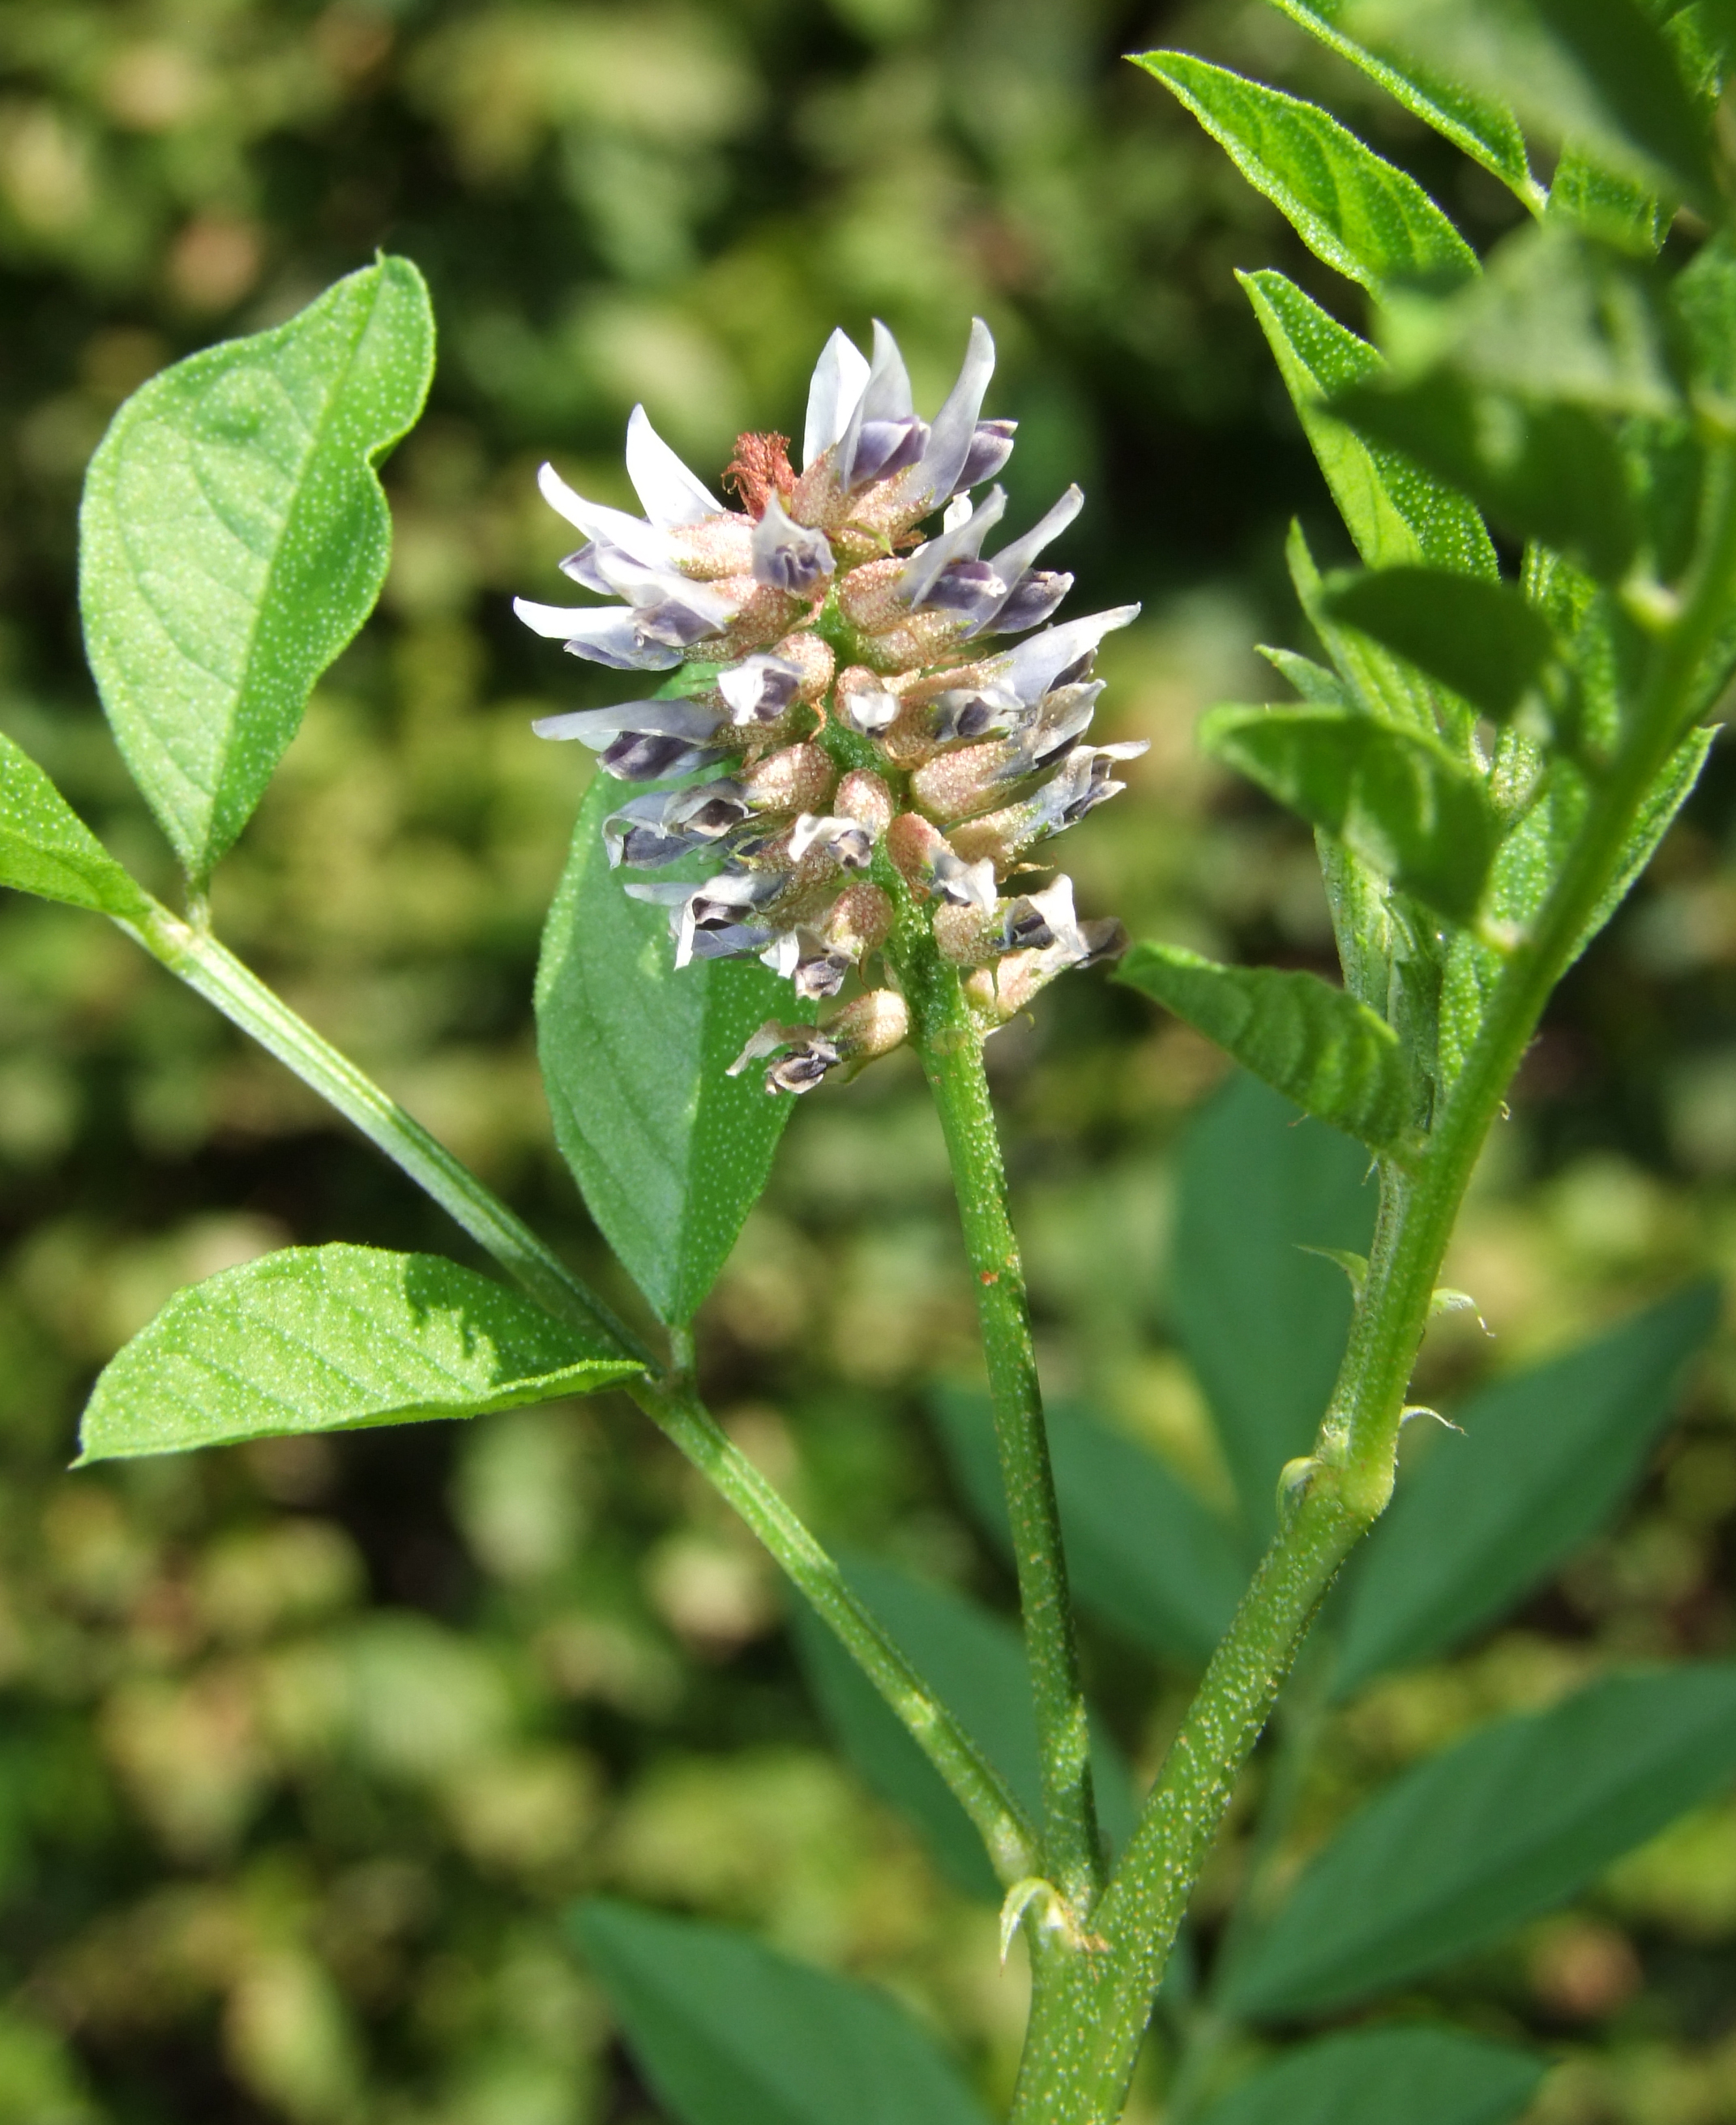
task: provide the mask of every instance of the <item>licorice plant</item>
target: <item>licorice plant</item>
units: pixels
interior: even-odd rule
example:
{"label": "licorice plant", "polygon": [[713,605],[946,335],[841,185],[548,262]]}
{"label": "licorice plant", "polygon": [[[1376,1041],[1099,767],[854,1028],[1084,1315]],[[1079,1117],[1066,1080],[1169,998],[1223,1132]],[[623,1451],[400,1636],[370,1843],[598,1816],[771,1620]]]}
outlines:
{"label": "licorice plant", "polygon": [[[1022,1936],[1033,1985],[1013,2116],[1021,2125],[1102,2125],[1120,2115],[1156,2001],[1172,2117],[1259,2125],[1305,2115],[1474,2125],[1515,2115],[1538,2065],[1438,2022],[1358,2028],[1284,2051],[1251,2076],[1249,2033],[1377,1997],[1578,1889],[1609,1861],[1736,1773],[1736,1672],[1710,1662],[1592,1684],[1553,1711],[1498,1722],[1397,1780],[1288,1887],[1272,1863],[1323,1722],[1367,1675],[1462,1641],[1545,1576],[1616,1507],[1714,1302],[1694,1289],[1465,1411],[1389,1514],[1409,1381],[1474,1162],[1554,989],[1634,883],[1693,787],[1736,658],[1736,5],[1716,0],[1276,0],[1308,31],[1512,190],[1526,217],[1480,261],[1429,195],[1324,111],[1177,52],[1141,59],[1331,269],[1366,293],[1372,337],[1352,332],[1280,272],[1242,276],[1361,566],[1322,572],[1297,529],[1288,557],[1323,661],[1267,652],[1295,699],[1214,709],[1201,742],[1314,828],[1344,977],[1223,966],[1082,914],[1047,845],[1119,788],[1134,750],[1089,738],[1102,638],[1129,607],[1056,619],[1073,579],[1040,564],[1082,505],[1070,488],[1037,523],[993,549],[1013,424],[985,414],[993,342],[972,323],[957,385],[921,418],[895,340],[834,333],[818,356],[798,466],[785,438],[742,436],[713,492],[634,412],[625,439],[643,516],[597,505],[543,470],[544,495],[585,542],[561,565],[603,603],[524,601],[521,620],[578,656],[623,674],[624,702],[551,716],[537,727],[599,756],[550,916],[537,988],[541,1062],[558,1140],[598,1227],[662,1325],[649,1341],[217,940],[205,894],[301,720],[310,687],[367,618],[384,578],[389,527],[379,459],[417,417],[433,361],[428,298],[408,262],[382,257],[281,327],[195,355],[146,384],[120,410],[89,469],[81,520],[81,601],[95,681],[129,768],[182,860],[178,916],[152,898],[27,758],[0,742],[0,882],[106,915],[350,1119],[500,1265],[507,1284],[444,1260],[341,1245],[285,1250],[184,1289],[108,1364],[85,1415],[83,1458],[140,1455],[279,1434],[469,1416],[612,1387],[625,1392],[741,1513],[806,1604],[800,1636],[828,1715],[866,1767],[889,1745],[932,1782],[918,1808],[963,1811],[1001,1903],[1003,1948]],[[870,1570],[841,1569],[699,1397],[692,1320],[763,1184],[790,1104],[908,1042],[936,1102],[974,1279],[989,1392],[946,1415],[962,1480],[1017,1567],[1032,1765],[1011,1766],[978,1708],[1007,1649]],[[1093,962],[1191,1022],[1248,1073],[1202,1124],[1190,1157],[1298,1176],[1295,1230],[1238,1223],[1234,1190],[1194,1188],[1203,1256],[1256,1260],[1279,1282],[1291,1241],[1327,1253],[1349,1287],[1334,1383],[1295,1347],[1294,1407],[1251,1406],[1235,1384],[1244,1353],[1196,1333],[1242,1504],[1243,1534],[1266,1543],[1243,1588],[1231,1536],[1127,1444],[1064,1426],[1050,1439],[985,1074],[984,1044],[1055,977]],[[578,1934],[652,2082],[689,2125],[980,2115],[955,2068],[891,2003],[725,1933],[599,1901]],[[1204,1675],[1151,1789],[1110,1849],[1074,1637],[1064,1521],[1081,1602],[1125,1617],[1143,1584]],[[1278,1707],[1247,1887],[1204,1980],[1185,1944],[1172,1956],[1237,1783]],[[1321,1190],[1374,1205],[1366,1246],[1339,1244]],[[1103,1563],[1106,1524],[1122,1543],[1120,1580]]]}

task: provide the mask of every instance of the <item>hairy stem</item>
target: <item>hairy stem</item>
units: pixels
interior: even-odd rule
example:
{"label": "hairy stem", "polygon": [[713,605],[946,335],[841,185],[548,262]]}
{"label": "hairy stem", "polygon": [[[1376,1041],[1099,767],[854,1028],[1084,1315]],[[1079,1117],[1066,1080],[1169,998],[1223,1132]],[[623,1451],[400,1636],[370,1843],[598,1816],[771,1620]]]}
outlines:
{"label": "hairy stem", "polygon": [[940,959],[926,921],[903,926],[899,967],[913,1014],[916,1041],[945,1136],[977,1303],[1017,1573],[1039,1741],[1044,1802],[1043,1854],[1048,1876],[1082,1920],[1102,1887],[1102,1866],[1092,1791],[1088,1732],[1021,1261],[1008,1212],[1002,1157],[983,1062],[983,1034],[969,1009],[955,972]]}
{"label": "hairy stem", "polygon": [[148,922],[119,926],[351,1121],[551,1314],[612,1341],[645,1364],[646,1373],[624,1390],[734,1506],[865,1672],[945,1779],[982,1836],[1002,1879],[1008,1884],[1031,1873],[1038,1861],[1037,1836],[1004,1781],[919,1675],[879,1621],[848,1586],[834,1560],[699,1402],[691,1386],[691,1340],[684,1330],[673,1337],[677,1372],[661,1374],[644,1345],[520,1218],[350,1060],[328,1044],[210,935],[153,902]]}

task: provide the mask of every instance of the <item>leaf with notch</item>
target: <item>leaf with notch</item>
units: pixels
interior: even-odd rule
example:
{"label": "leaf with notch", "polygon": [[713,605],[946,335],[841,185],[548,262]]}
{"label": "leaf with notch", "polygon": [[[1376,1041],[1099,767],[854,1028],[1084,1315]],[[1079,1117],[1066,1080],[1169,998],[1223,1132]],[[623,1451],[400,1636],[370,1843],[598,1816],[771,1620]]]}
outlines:
{"label": "leaf with notch", "polygon": [[1183,53],[1157,51],[1135,55],[1135,62],[1167,87],[1228,153],[1245,178],[1277,206],[1310,249],[1327,264],[1372,290],[1396,278],[1451,283],[1475,275],[1478,261],[1451,223],[1413,178],[1377,155],[1322,109]]}
{"label": "leaf with notch", "polygon": [[1267,269],[1237,275],[1264,332],[1320,467],[1361,555],[1370,568],[1420,561],[1493,578],[1498,573],[1494,550],[1474,506],[1402,452],[1366,441],[1327,409],[1328,399],[1382,376],[1387,365],[1376,350],[1333,318],[1283,274]]}
{"label": "leaf with notch", "polygon": [[1115,978],[1154,998],[1229,1053],[1239,1063],[1308,1112],[1383,1154],[1399,1150],[1407,1140],[1415,1117],[1416,1091],[1406,1057],[1391,1026],[1366,1006],[1309,972],[1221,966],[1182,948],[1144,941],[1132,947]]}
{"label": "leaf with notch", "polygon": [[1356,2030],[1330,2036],[1290,2050],[1249,2078],[1206,2111],[1201,2125],[1504,2125],[1526,2107],[1543,2076],[1545,2061],[1533,2055],[1442,2027],[1419,2025]]}
{"label": "leaf with notch", "polygon": [[1231,1974],[1224,2004],[1232,2012],[1264,2019],[1316,2012],[1394,1988],[1495,1939],[1573,1895],[1612,1862],[1736,1777],[1736,1666],[1705,1663],[1597,1682],[1548,1712],[1502,1719],[1408,1770],[1349,1820],[1305,1872],[1266,1932]]}
{"label": "leaf with notch", "polygon": [[[1070,1404],[1057,1403],[1049,1410],[1050,1449],[1072,1592],[1082,1609],[1111,1630],[1162,1656],[1202,1667],[1225,1633],[1248,1576],[1224,1524],[1152,1453]],[[979,1523],[1011,1560],[1011,1539],[991,1411],[987,1397],[960,1388],[937,1389],[931,1401],[952,1471]]]}
{"label": "leaf with notch", "polygon": [[125,920],[137,921],[149,913],[150,898],[78,817],[50,776],[11,738],[0,732],[0,884]]}
{"label": "leaf with notch", "polygon": [[1325,606],[1333,617],[1370,634],[1498,722],[1507,720],[1535,686],[1554,651],[1554,636],[1547,622],[1515,587],[1441,570],[1415,567],[1393,567],[1337,579],[1326,586]]}
{"label": "leaf with notch", "polygon": [[766,1183],[790,1100],[767,1095],[757,1071],[732,1078],[727,1068],[766,1019],[800,1017],[788,984],[752,960],[700,959],[677,969],[665,909],[628,898],[608,864],[601,823],[620,801],[620,785],[598,773],[581,805],[565,871],[546,922],[536,989],[540,1060],[558,1142],[594,1219],[642,1291],[666,1322],[685,1323],[705,1297]]}
{"label": "leaf with notch", "polygon": [[1366,1155],[1342,1135],[1305,1117],[1261,1082],[1238,1072],[1192,1121],[1182,1143],[1170,1292],[1172,1327],[1209,1402],[1240,1503],[1248,1549],[1257,1555],[1276,1524],[1275,1490],[1282,1464],[1311,1448],[1343,1352],[1352,1303],[1345,1276],[1316,1250],[1367,1254],[1376,1205]]}
{"label": "leaf with notch", "polygon": [[1528,207],[1540,205],[1543,192],[1530,172],[1523,134],[1513,111],[1500,99],[1469,89],[1450,75],[1398,54],[1375,52],[1345,33],[1339,25],[1344,9],[1342,0],[1272,0],[1272,4],[1333,51],[1375,81],[1407,109],[1508,186]]}
{"label": "leaf with notch", "polygon": [[572,1929],[621,2024],[633,2053],[659,2100],[682,2125],[988,2125],[958,2070],[904,2009],[881,1992],[790,1959],[738,1932],[606,1899],[589,1899],[573,1913]]}
{"label": "leaf with notch", "polygon": [[1250,708],[1227,705],[1210,710],[1200,723],[1199,742],[1210,755],[1248,776],[1282,803],[1340,840],[1393,883],[1455,922],[1469,924],[1476,912],[1499,832],[1480,780],[1438,743],[1419,733],[1320,707]]}
{"label": "leaf with notch", "polygon": [[644,1370],[601,1340],[556,1321],[518,1294],[444,1258],[337,1244],[279,1251],[185,1288],[112,1359],[98,1378],[81,1422],[82,1463],[169,1452],[241,1440],[469,1416],[597,1391]]}
{"label": "leaf with notch", "polygon": [[1463,1434],[1440,1437],[1416,1473],[1402,1475],[1398,1494],[1357,1563],[1343,1618],[1335,1687],[1346,1691],[1383,1670],[1446,1653],[1517,1603],[1606,1521],[1637,1479],[1644,1458],[1672,1411],[1684,1367],[1705,1343],[1716,1322],[1720,1294],[1713,1284],[1697,1284],[1562,1358],[1492,1383],[1455,1414]]}
{"label": "leaf with notch", "polygon": [[1663,33],[1633,0],[1352,0],[1343,20],[1352,35],[1409,51],[1483,92],[1503,97],[1540,134],[1557,144],[1571,141],[1642,182],[1663,182],[1679,196],[1715,214],[1718,192],[1709,157],[1706,125]]}
{"label": "leaf with notch", "polygon": [[375,467],[418,417],[432,371],[433,325],[426,286],[408,260],[387,257],[347,277],[285,325],[197,353],[148,381],[117,412],[87,470],[80,517],[80,601],[87,657],[124,758],[196,887],[241,832],[300,722],[313,684],[363,624],[379,596],[390,554],[390,518]]}

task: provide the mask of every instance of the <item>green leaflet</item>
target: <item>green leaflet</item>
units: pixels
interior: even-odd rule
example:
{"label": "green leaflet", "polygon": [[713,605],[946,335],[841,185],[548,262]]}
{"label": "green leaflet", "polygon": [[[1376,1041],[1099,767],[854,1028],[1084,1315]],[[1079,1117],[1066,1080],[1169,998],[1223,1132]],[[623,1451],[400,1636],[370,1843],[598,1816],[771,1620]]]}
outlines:
{"label": "green leaflet", "polygon": [[1272,3],[1323,44],[1375,80],[1405,107],[1503,181],[1530,207],[1541,205],[1542,191],[1530,173],[1523,134],[1512,110],[1497,97],[1479,93],[1436,69],[1394,54],[1375,53],[1338,27],[1345,12],[1343,0],[1272,0]]}
{"label": "green leaflet", "polygon": [[1407,1059],[1390,1025],[1355,997],[1308,972],[1222,966],[1179,947],[1142,941],[1120,963],[1116,978],[1153,997],[1228,1051],[1239,1063],[1308,1112],[1384,1154],[1400,1149],[1415,1119],[1416,1093]]}
{"label": "green leaflet", "polygon": [[[1034,1820],[1040,1819],[1042,1802],[1040,1765],[1029,1673],[1021,1633],[1015,1625],[956,1592],[878,1561],[854,1556],[843,1560],[847,1578],[984,1752]],[[973,1827],[936,1772],[837,1639],[803,1604],[793,1614],[804,1672],[837,1741],[870,1788],[908,1817],[927,1838],[944,1869],[967,1892],[998,1903],[1002,1892]],[[1124,1845],[1135,1820],[1132,1791],[1125,1764],[1099,1730],[1092,1741],[1093,1775],[1102,1830],[1112,1849]]]}
{"label": "green leaflet", "polygon": [[[1081,1608],[1111,1631],[1166,1658],[1202,1668],[1223,1636],[1246,1585],[1246,1572],[1226,1526],[1152,1452],[1064,1402],[1049,1409],[1050,1442],[1071,1589]],[[1004,1492],[989,1403],[981,1393],[951,1387],[936,1391],[932,1403],[954,1475],[980,1524],[1012,1557]]]}
{"label": "green leaflet", "polygon": [[1312,1249],[1367,1254],[1377,1199],[1366,1155],[1338,1133],[1316,1124],[1258,1081],[1238,1072],[1191,1124],[1182,1147],[1170,1295],[1173,1331],[1206,1394],[1240,1502],[1247,1551],[1257,1557],[1275,1527],[1276,1480],[1285,1463],[1310,1450],[1343,1352],[1352,1294],[1341,1270]]}
{"label": "green leaflet", "polygon": [[1265,334],[1323,473],[1363,560],[1375,568],[1421,560],[1493,579],[1498,572],[1494,552],[1476,507],[1401,451],[1365,439],[1326,409],[1327,400],[1383,375],[1386,365],[1378,351],[1335,320],[1280,272],[1267,269],[1237,275]]}
{"label": "green leaflet", "polygon": [[1515,587],[1441,570],[1417,567],[1391,567],[1337,579],[1327,586],[1324,605],[1333,616],[1370,635],[1499,723],[1511,717],[1533,687],[1554,651],[1554,635],[1547,622]]}
{"label": "green leaflet", "polygon": [[1230,1976],[1224,2004],[1235,2014],[1289,2019],[1389,1990],[1495,1939],[1560,1901],[1736,1774],[1736,1666],[1706,1663],[1596,1683],[1550,1712],[1499,1720],[1404,1774],[1349,1821],[1307,1869],[1268,1929]]}
{"label": "green leaflet", "polygon": [[1344,1691],[1385,1668],[1438,1656],[1458,1645],[1518,1601],[1608,1519],[1636,1480],[1646,1454],[1672,1411],[1684,1366],[1712,1332],[1720,1298],[1715,1284],[1699,1284],[1553,1362],[1493,1383],[1455,1414],[1464,1435],[1443,1434],[1415,1474],[1401,1476],[1398,1495],[1354,1568],[1334,1681]]}
{"label": "green leaflet", "polygon": [[127,871],[111,856],[70,808],[49,775],[11,738],[0,733],[0,884],[125,920],[138,921],[149,912],[150,899]]}
{"label": "green leaflet", "polygon": [[574,1912],[572,1927],[653,2090],[680,2125],[986,2125],[985,2117],[956,2068],[904,2009],[881,1992],[792,1961],[738,1932],[608,1900],[589,1899]]}
{"label": "green leaflet", "polygon": [[1205,2113],[1201,2125],[1505,2125],[1527,2105],[1544,2074],[1542,2059],[1443,2027],[1421,2024],[1360,2030],[1328,2037],[1290,2051],[1244,2081]]}
{"label": "green leaflet", "polygon": [[1657,182],[1715,214],[1718,192],[1709,158],[1706,124],[1677,65],[1668,40],[1632,0],[1350,0],[1343,21],[1352,35],[1413,54],[1474,87],[1508,100],[1526,121],[1553,143],[1571,141],[1640,182]]}
{"label": "green leaflet", "polygon": [[1209,753],[1256,781],[1276,799],[1337,838],[1394,883],[1455,922],[1468,924],[1474,918],[1498,838],[1498,827],[1480,780],[1438,743],[1420,734],[1319,706],[1266,709],[1223,706],[1209,712],[1200,725],[1200,742]]}
{"label": "green leaflet", "polygon": [[558,1142],[594,1219],[658,1313],[671,1324],[687,1322],[709,1289],[765,1183],[790,1101],[767,1095],[758,1071],[731,1078],[726,1072],[756,1029],[769,1017],[800,1018],[789,985],[753,962],[702,959],[677,969],[666,910],[627,898],[620,874],[609,870],[601,822],[623,799],[622,786],[599,773],[581,805],[566,869],[545,926],[536,992],[540,1059]]}
{"label": "green leaflet", "polygon": [[1475,275],[1477,259],[1447,218],[1412,177],[1379,157],[1322,109],[1180,52],[1153,52],[1136,55],[1136,63],[1167,86],[1227,152],[1246,179],[1278,207],[1311,250],[1328,265],[1373,290],[1397,278],[1454,282]]}
{"label": "green leaflet", "polygon": [[196,887],[237,839],[300,724],[311,686],[372,610],[387,570],[391,519],[374,469],[418,417],[432,372],[433,326],[425,284],[409,261],[385,257],[342,280],[285,325],[197,353],[147,382],[119,410],[88,468],[81,513],[80,596],[87,657],[124,757]]}
{"label": "green leaflet", "polygon": [[183,1289],[116,1356],[100,1374],[81,1423],[82,1463],[265,1437],[468,1416],[597,1390],[644,1369],[502,1286],[441,1257],[336,1245],[282,1250]]}

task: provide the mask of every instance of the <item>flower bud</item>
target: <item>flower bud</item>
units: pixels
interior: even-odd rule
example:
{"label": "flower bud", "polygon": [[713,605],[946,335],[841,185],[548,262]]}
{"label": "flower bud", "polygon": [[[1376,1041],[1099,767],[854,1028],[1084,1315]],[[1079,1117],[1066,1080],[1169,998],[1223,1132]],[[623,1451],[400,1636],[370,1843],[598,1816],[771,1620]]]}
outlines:
{"label": "flower bud", "polygon": [[742,773],[739,784],[748,806],[755,812],[808,812],[824,805],[831,794],[837,770],[828,754],[818,745],[804,742],[769,754]]}
{"label": "flower bud", "polygon": [[833,801],[835,810],[841,815],[860,822],[868,831],[872,840],[877,841],[885,834],[894,818],[894,808],[888,785],[881,776],[871,771],[857,770],[847,773],[839,784]]}

